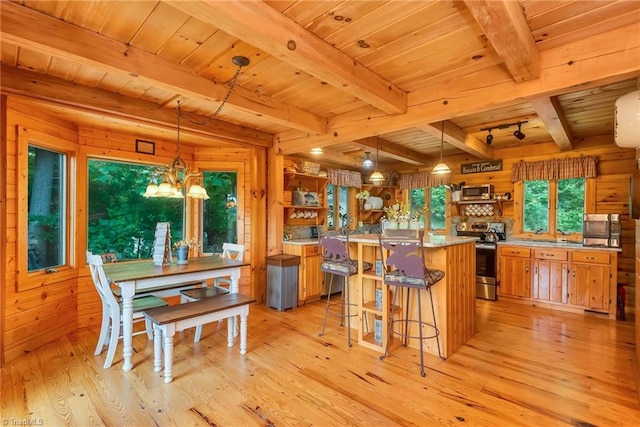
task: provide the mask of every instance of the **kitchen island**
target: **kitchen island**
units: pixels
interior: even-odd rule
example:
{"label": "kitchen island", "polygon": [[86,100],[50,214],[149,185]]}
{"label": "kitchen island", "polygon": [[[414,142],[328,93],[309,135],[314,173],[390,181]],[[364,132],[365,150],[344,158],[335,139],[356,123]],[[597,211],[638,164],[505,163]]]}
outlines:
{"label": "kitchen island", "polygon": [[[426,262],[428,266],[445,272],[445,277],[432,287],[437,323],[440,330],[440,344],[443,357],[448,357],[475,334],[475,242],[477,238],[467,237],[435,235],[428,233],[424,239]],[[395,286],[387,286],[382,283],[381,267],[376,268],[376,261],[381,259],[377,234],[359,234],[349,236],[350,247],[352,259],[358,260],[358,275],[353,279],[357,282],[351,288],[352,301],[358,301],[358,344],[383,352],[387,337],[387,328]],[[432,322],[433,317],[426,290],[424,294],[422,308],[423,321]],[[424,351],[438,356],[435,339],[424,340]],[[417,319],[417,299],[413,297],[409,309],[411,319]],[[395,316],[399,316],[400,309],[405,310],[406,299],[397,298]],[[409,339],[408,346],[419,349],[418,339]],[[397,336],[389,345],[390,351],[401,343]],[[363,261],[372,263],[374,267],[368,271],[363,271]],[[418,336],[417,325],[413,324],[410,332],[410,336]],[[376,306],[376,288],[382,297]]]}

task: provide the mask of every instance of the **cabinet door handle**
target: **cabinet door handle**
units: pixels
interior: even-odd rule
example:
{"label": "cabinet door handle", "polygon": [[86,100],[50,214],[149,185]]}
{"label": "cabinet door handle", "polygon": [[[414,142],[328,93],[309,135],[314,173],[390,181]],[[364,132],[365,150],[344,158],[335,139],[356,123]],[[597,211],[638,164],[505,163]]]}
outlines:
{"label": "cabinet door handle", "polygon": [[576,276],[576,270],[573,270],[572,273],[572,277],[575,278]]}
{"label": "cabinet door handle", "polygon": [[534,274],[537,275],[538,273],[538,267],[534,267]]}
{"label": "cabinet door handle", "polygon": [[528,273],[529,271],[529,266],[526,266],[525,268],[525,272]]}
{"label": "cabinet door handle", "polygon": [[594,260],[597,258],[595,257],[587,256],[586,259],[589,260]]}

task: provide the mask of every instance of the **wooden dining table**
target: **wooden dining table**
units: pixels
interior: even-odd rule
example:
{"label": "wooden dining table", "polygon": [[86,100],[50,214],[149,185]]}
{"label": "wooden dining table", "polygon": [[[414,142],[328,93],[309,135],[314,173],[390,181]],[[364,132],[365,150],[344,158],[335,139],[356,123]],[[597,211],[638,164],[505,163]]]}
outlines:
{"label": "wooden dining table", "polygon": [[229,289],[230,293],[237,293],[239,287],[238,283],[241,273],[241,268],[250,264],[246,262],[211,256],[189,258],[189,263],[179,265],[174,262],[166,266],[155,266],[152,260],[148,260],[121,262],[104,265],[105,274],[111,283],[120,287],[122,295],[123,353],[124,362],[123,371],[129,371],[133,368],[132,361],[133,299],[136,294],[151,288],[174,285],[178,287],[182,284],[191,282],[204,281],[221,277],[231,277],[231,283]]}

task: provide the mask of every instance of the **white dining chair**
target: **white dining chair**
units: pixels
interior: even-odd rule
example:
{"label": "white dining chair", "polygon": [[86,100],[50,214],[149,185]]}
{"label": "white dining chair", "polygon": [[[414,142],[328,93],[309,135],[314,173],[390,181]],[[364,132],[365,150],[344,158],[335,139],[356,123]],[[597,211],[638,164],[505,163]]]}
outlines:
{"label": "white dining chair", "polygon": [[[191,302],[200,300],[204,298],[215,297],[227,293],[220,285],[225,283],[229,288],[231,285],[231,279],[226,277],[215,278],[214,287],[204,287],[186,290],[181,291],[181,302]],[[245,246],[241,244],[225,243],[224,242],[222,256],[220,257],[239,261],[243,261],[244,258]],[[194,338],[194,342],[200,342],[202,331],[202,325],[197,325]],[[237,317],[233,318],[234,325],[233,329],[235,337],[237,334]]]}
{"label": "white dining chair", "polygon": [[[117,302],[103,268],[103,261],[101,256],[87,252],[86,256],[93,282],[102,302],[102,321],[97,345],[95,350],[94,355],[100,355],[105,345],[109,346],[103,368],[106,369],[112,365],[119,338],[122,338],[121,334],[122,326],[122,303]],[[162,299],[151,295],[133,299],[133,317],[134,321],[144,319],[144,310],[168,305],[168,303]],[[146,333],[149,340],[153,339],[152,326],[150,320],[145,320],[145,330],[132,334],[135,335]]]}

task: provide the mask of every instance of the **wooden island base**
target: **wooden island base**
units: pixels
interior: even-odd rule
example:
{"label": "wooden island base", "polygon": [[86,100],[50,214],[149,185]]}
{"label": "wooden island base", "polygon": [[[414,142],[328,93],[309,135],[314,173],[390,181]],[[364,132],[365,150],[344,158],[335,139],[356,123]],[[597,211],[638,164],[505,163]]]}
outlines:
{"label": "wooden island base", "polygon": [[[440,343],[442,356],[446,358],[453,354],[458,348],[475,334],[475,238],[432,235],[425,238],[426,260],[428,267],[445,271],[445,277],[432,287],[437,323],[440,332]],[[395,287],[383,285],[380,275],[376,275],[376,261],[381,259],[377,235],[350,235],[352,258],[359,260],[359,269],[357,279],[357,286],[351,286],[351,299],[358,302],[358,344],[383,352],[387,337],[388,324]],[[433,319],[427,291],[422,294],[422,313],[423,321],[432,323]],[[435,339],[424,340],[424,351],[438,356]],[[418,319],[417,298],[412,298],[409,309],[411,319]],[[399,312],[405,310],[406,297],[397,299],[394,317],[399,318]],[[376,289],[382,290],[382,308],[377,308],[375,302]],[[362,267],[362,260],[374,264],[374,269],[365,272]],[[418,337],[417,322],[410,325],[410,336]],[[408,346],[419,349],[419,339],[413,338],[408,340]],[[399,345],[401,340],[396,337],[390,344],[390,350]],[[376,333],[375,329],[376,323],[381,329],[382,333]],[[396,325],[398,333],[400,325]]]}

